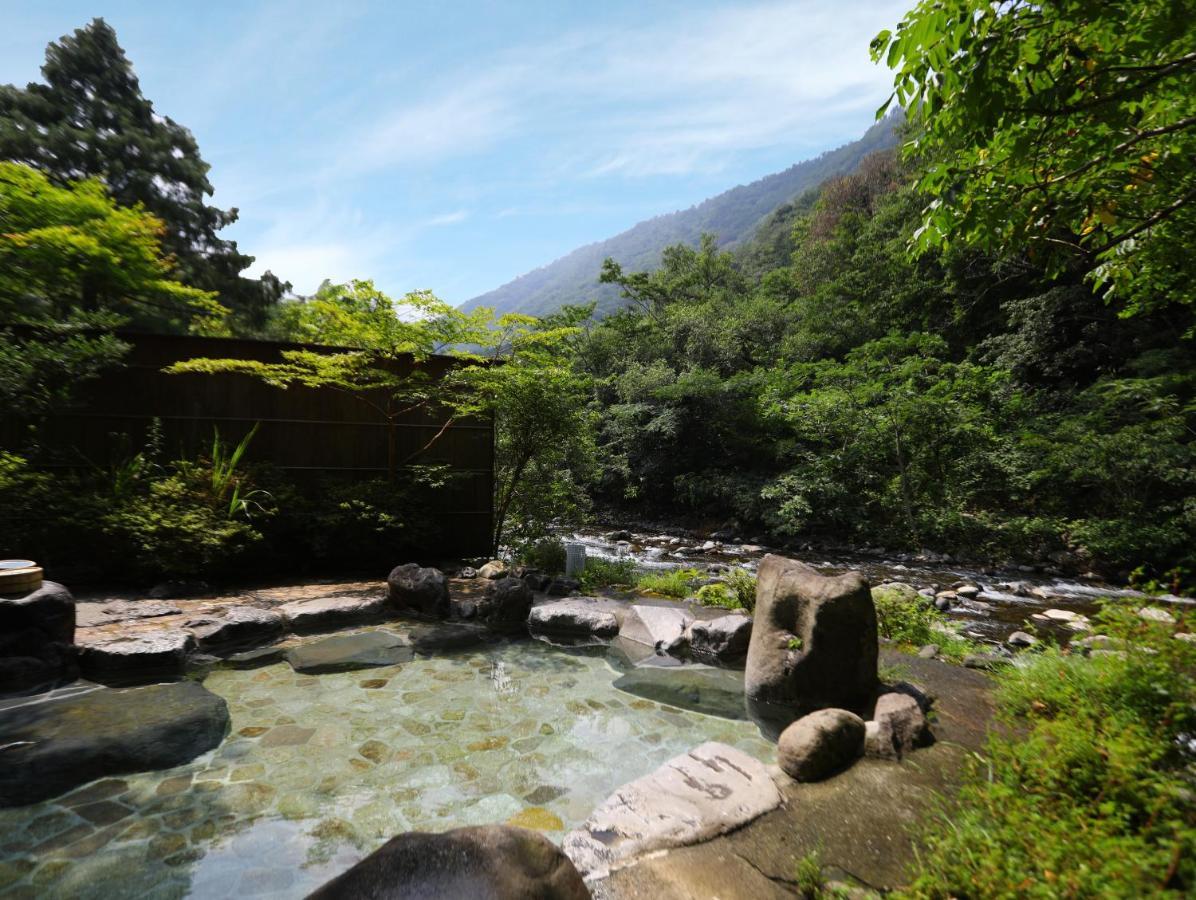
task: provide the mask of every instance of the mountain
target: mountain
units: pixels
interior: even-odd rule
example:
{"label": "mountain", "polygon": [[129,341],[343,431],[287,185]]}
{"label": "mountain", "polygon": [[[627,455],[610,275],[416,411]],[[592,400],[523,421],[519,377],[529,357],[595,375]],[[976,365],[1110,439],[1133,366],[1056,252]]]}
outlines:
{"label": "mountain", "polygon": [[487,305],[499,313],[516,312],[545,316],[564,305],[597,301],[599,316],[618,308],[622,302],[616,287],[597,283],[603,260],[611,256],[629,271],[651,270],[658,264],[663,248],[680,242],[696,246],[703,232],[716,233],[720,246],[731,247],[750,239],[762,224],[785,219],[784,207],[830,178],[851,172],[867,154],[895,145],[899,116],[890,115],[870,128],[860,139],[747,185],[738,186],[690,208],[649,219],[609,239],[583,246],[563,257],[462,304],[465,311]]}

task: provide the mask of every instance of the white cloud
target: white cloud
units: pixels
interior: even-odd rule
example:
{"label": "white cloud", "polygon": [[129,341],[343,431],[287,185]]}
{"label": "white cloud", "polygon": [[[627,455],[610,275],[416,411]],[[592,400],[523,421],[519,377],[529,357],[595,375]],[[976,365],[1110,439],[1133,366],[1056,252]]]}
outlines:
{"label": "white cloud", "polygon": [[467,210],[458,210],[441,214],[434,216],[427,220],[428,226],[443,226],[457,224],[466,220],[470,215]]}

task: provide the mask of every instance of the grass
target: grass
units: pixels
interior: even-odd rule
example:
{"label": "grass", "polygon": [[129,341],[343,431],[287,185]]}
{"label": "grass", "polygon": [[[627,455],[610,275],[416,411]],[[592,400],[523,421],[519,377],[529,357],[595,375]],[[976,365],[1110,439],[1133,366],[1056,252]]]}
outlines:
{"label": "grass", "polygon": [[635,583],[637,567],[633,559],[610,559],[591,557],[586,560],[586,566],[579,576],[582,589],[588,592],[603,587],[619,586],[630,587]]}
{"label": "grass", "polygon": [[985,760],[974,763],[962,790],[936,819],[924,823],[916,875],[904,897],[1121,897],[1192,896],[1196,889],[1196,818],[1192,798],[1192,735],[1196,734],[1196,645],[1172,636],[1196,625],[1143,622],[1129,607],[1107,605],[1098,620],[1102,632],[1113,638],[1121,653],[1087,658],[1051,647],[998,674],[997,707],[1004,728],[991,735]]}
{"label": "grass", "polygon": [[928,644],[938,645],[941,658],[960,663],[967,654],[978,652],[978,645],[957,633],[949,619],[922,598],[913,593],[894,589],[874,589],[872,595],[877,614],[879,635],[893,641],[901,649],[914,652]]}
{"label": "grass", "polygon": [[640,576],[637,583],[637,587],[648,592],[679,599],[685,598],[692,593],[691,582],[696,579],[702,577],[702,573],[692,568],[680,568],[646,573]]}

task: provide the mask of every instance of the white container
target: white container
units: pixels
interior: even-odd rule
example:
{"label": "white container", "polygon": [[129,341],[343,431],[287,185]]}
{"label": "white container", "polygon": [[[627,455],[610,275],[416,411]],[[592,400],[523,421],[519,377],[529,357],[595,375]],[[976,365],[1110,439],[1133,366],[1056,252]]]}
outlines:
{"label": "white container", "polygon": [[574,577],[584,571],[586,560],[586,548],[584,544],[576,543],[565,543],[566,556],[565,571],[566,577]]}

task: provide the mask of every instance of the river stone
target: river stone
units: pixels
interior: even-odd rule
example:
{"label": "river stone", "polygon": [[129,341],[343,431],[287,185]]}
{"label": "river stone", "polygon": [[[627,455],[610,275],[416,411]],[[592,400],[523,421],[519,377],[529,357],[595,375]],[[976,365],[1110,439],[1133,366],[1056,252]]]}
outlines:
{"label": "river stone", "polygon": [[486,629],[475,625],[459,624],[439,624],[418,625],[409,629],[408,639],[416,652],[425,655],[445,651],[459,650],[476,646],[491,639],[493,635]]}
{"label": "river stone", "polygon": [[711,620],[699,620],[692,623],[688,630],[689,653],[695,660],[712,665],[740,668],[744,665],[750,640],[753,624],[752,618],[744,615],[727,615]]}
{"label": "river stone", "polygon": [[192,680],[121,689],[98,687],[83,693],[48,699],[43,695],[34,700],[0,709],[0,732],[5,744],[0,772],[0,806],[16,806],[38,802],[104,776],[171,768],[182,765],[221,743],[230,721],[225,701]]}
{"label": "river stone", "polygon": [[627,611],[623,619],[619,632],[621,638],[637,642],[664,652],[675,646],[682,638],[693,617],[677,607],[671,607],[636,604]]}
{"label": "river stone", "polygon": [[501,633],[526,632],[527,621],[532,602],[532,590],[525,581],[514,577],[503,577],[491,581],[486,588],[484,596],[477,606],[477,616],[488,628]]}
{"label": "river stone", "polygon": [[876,614],[867,579],[855,571],[830,578],[799,562],[771,554],[763,558],[758,570],[756,607],[745,672],[745,690],[749,711],[764,734],[774,738],[793,720],[821,708],[837,708],[864,713],[877,694],[878,640]]}
{"label": "river stone", "polygon": [[185,672],[187,657],[196,649],[196,641],[190,632],[182,630],[161,630],[114,636],[106,636],[81,644],[79,648],[80,670],[87,679],[108,684],[130,684],[180,676]]}
{"label": "river stone", "polygon": [[487,825],[454,829],[443,833],[408,832],[401,834],[310,895],[309,900],[431,900],[435,898],[477,898],[481,900],[589,900],[590,894],[574,864],[547,837],[528,829],[503,825]]}
{"label": "river stone", "polygon": [[551,579],[543,591],[551,596],[559,596],[563,597],[568,596],[580,590],[580,583],[577,579],[565,577]]}
{"label": "river stone", "polygon": [[738,672],[698,665],[669,666],[638,666],[612,683],[614,687],[628,693],[665,704],[723,718],[739,720],[746,718],[742,679]]}
{"label": "river stone", "polygon": [[579,597],[542,604],[531,608],[528,620],[529,626],[539,631],[552,634],[585,635],[608,638],[615,636],[619,630],[619,624],[615,615],[608,610],[599,598]]}
{"label": "river stone", "polygon": [[44,581],[33,591],[0,596],[0,693],[47,686],[57,682],[70,680],[77,672],[72,647],[76,623],[75,600],[63,585],[50,581]]}
{"label": "river stone", "polygon": [[447,577],[437,568],[421,567],[415,562],[395,567],[388,576],[389,602],[400,611],[438,618],[447,618],[451,611]]}
{"label": "river stone", "polygon": [[914,697],[904,692],[889,692],[881,695],[877,700],[872,721],[868,722],[865,750],[867,756],[884,759],[899,760],[917,748],[928,744],[932,739],[922,707]]}
{"label": "river stone", "polygon": [[864,753],[865,735],[865,723],[860,717],[848,711],[839,709],[825,709],[808,714],[789,725],[780,736],[777,749],[778,763],[781,769],[795,780],[805,782],[819,781],[847,767]]}
{"label": "river stone", "polygon": [[717,742],[707,742],[665,763],[653,772],[619,788],[593,811],[579,829],[567,833],[562,844],[564,851],[587,878],[601,878],[647,854],[702,842],[740,827],[780,805],[782,797],[763,763],[737,749]]}
{"label": "river stone", "polygon": [[384,618],[387,610],[385,597],[380,595],[368,596],[354,596],[350,595],[307,599],[295,601],[282,605],[279,609],[291,630],[297,633],[311,633],[334,630],[345,627],[373,622]]}
{"label": "river stone", "polygon": [[503,577],[507,574],[508,570],[506,563],[500,560],[491,560],[477,570],[477,577],[485,579],[495,579]]}
{"label": "river stone", "polygon": [[246,606],[236,606],[225,609],[218,618],[201,620],[196,623],[187,623],[201,650],[209,652],[256,646],[269,643],[282,637],[285,630],[284,618],[277,612]]}
{"label": "river stone", "polygon": [[364,668],[398,665],[413,660],[414,651],[409,641],[398,635],[382,631],[375,631],[356,634],[338,635],[318,640],[292,648],[286,652],[286,658],[295,671],[310,674],[349,671]]}

